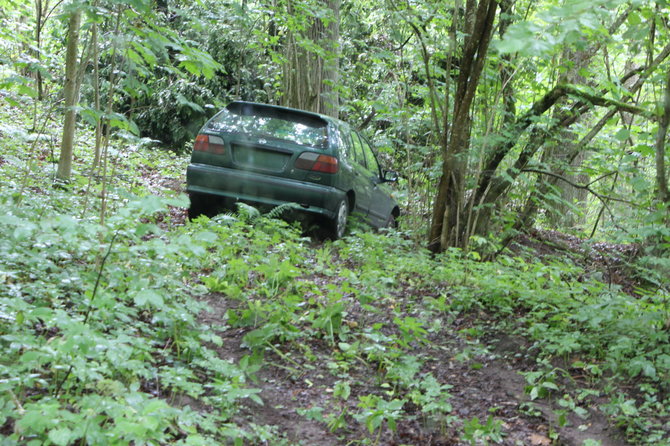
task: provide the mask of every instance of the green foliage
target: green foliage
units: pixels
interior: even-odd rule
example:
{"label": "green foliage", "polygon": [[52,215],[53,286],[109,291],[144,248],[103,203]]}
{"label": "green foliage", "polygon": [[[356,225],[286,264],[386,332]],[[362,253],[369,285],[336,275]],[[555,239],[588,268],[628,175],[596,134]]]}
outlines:
{"label": "green foliage", "polygon": [[497,49],[504,53],[520,53],[524,55],[548,57],[555,53],[556,48],[565,45],[570,45],[579,49],[583,48],[587,43],[584,38],[585,34],[593,39],[598,37],[598,34],[607,34],[602,28],[602,21],[608,19],[622,2],[617,0],[604,0],[596,1],[572,0],[558,6],[550,6],[537,12],[536,17],[532,20],[521,21],[513,24],[505,34],[504,38],[497,43]]}
{"label": "green foliage", "polygon": [[[150,393],[153,381],[158,383],[161,394],[177,396],[183,394],[209,402],[219,409],[195,424],[224,422],[235,412],[236,400],[247,398],[257,400],[256,391],[245,388],[245,374],[234,364],[220,361],[201,341],[205,328],[196,323],[196,316],[204,306],[191,298],[193,291],[185,281],[193,269],[201,268],[212,240],[206,227],[194,226],[175,235],[173,242],[165,242],[157,225],[149,223],[137,225],[135,218],[151,218],[167,211],[167,204],[184,205],[184,200],[145,198],[132,200],[103,226],[52,212],[36,221],[34,208],[3,205],[3,224],[8,230],[2,232],[0,251],[3,255],[0,308],[3,319],[0,340],[4,353],[2,363],[2,394],[3,420],[16,422],[16,434],[63,444],[77,441],[101,444],[103,436],[112,442],[172,441],[175,437],[167,427],[175,425],[192,432],[193,423],[184,424],[189,415],[188,409],[172,406]],[[213,380],[206,394],[200,380],[206,376]],[[80,398],[73,398],[91,391],[96,393]],[[190,258],[188,266],[183,264],[183,258]]]}
{"label": "green foliage", "polygon": [[406,401],[396,399],[387,401],[375,395],[365,395],[358,398],[360,399],[359,407],[363,410],[354,417],[363,422],[371,434],[378,430],[381,431],[382,423],[386,422],[392,431],[396,431],[396,422],[402,415],[402,408]]}
{"label": "green foliage", "polygon": [[169,78],[157,81],[152,87],[153,95],[145,96],[143,101],[137,104],[141,111],[135,116],[135,121],[141,129],[142,135],[156,140],[178,152],[190,150],[189,146],[202,126],[222,104],[216,98],[210,90],[191,81],[184,79],[170,80]]}
{"label": "green foliage", "polygon": [[[607,108],[597,107],[560,133],[552,130],[561,111],[575,106],[578,95],[567,97],[544,116],[533,116],[529,131],[519,135],[508,126],[574,68],[590,85],[575,90],[655,109],[661,81],[660,71],[636,71],[649,85],[633,95],[619,76],[657,56],[667,37],[666,6],[635,3],[618,30],[607,30],[628,5],[616,0],[520,4],[495,20],[515,20],[488,57],[472,112],[472,151],[467,156],[464,191],[474,193],[485,162],[511,139],[516,144],[497,170],[509,190],[497,203],[472,210],[491,209],[493,222],[511,233],[521,210],[530,203],[538,207],[537,225],[553,225],[551,215],[564,210],[581,218],[569,229],[639,244],[639,255],[633,266],[640,285],[633,296],[569,261],[541,262],[531,256],[506,253],[497,237],[472,236],[471,253],[455,250],[433,257],[412,240],[422,239],[441,169],[440,127],[449,122],[464,36],[448,32],[461,18],[449,3],[342,2],[340,47],[342,116],[370,136],[386,164],[402,172],[403,232],[372,233],[360,226],[346,240],[315,246],[290,225],[274,219],[291,207],[279,207],[267,214],[243,205],[233,214],[181,224],[185,199],[172,192],[162,199],[152,195],[169,177],[179,190],[186,159],[158,152],[149,155],[131,134],[140,134],[184,153],[204,119],[230,98],[280,102],[285,33],[303,29],[313,17],[333,19],[317,1],[296,1],[290,15],[282,2],[170,2],[167,16],[144,0],[65,2],[46,23],[37,52],[32,2],[11,0],[0,7],[0,102],[13,106],[0,114],[0,428],[9,443],[98,444],[284,444],[276,427],[238,423],[242,405],[265,403],[255,376],[264,367],[278,367],[294,381],[316,374],[333,386],[317,389],[325,407],[307,406],[298,413],[355,442],[381,442],[406,421],[450,430],[471,444],[502,441],[506,427],[485,414],[462,421],[453,412],[452,386],[437,369],[445,356],[440,339],[460,338],[460,350],[448,353],[475,372],[492,352],[480,337],[503,331],[523,338],[536,363],[524,375],[531,400],[558,398],[560,425],[569,412],[581,416],[594,395],[630,441],[667,444],[670,365],[667,209],[654,203],[654,123],[618,112],[584,148],[587,158],[577,166],[553,156],[555,147],[575,143],[590,133]],[[127,138],[108,147],[109,172],[88,172],[94,138],[90,131],[80,132],[75,176],[66,191],[49,187],[58,148],[63,57],[66,22],[53,18],[85,5],[82,41],[88,52],[94,22],[100,31],[98,78],[89,63],[83,66],[81,115],[90,126],[103,119]],[[513,162],[539,137],[542,149],[524,166],[537,170],[565,169],[566,174],[588,175],[588,185],[599,197],[579,202],[564,198],[565,183],[550,185],[543,191],[534,174]],[[239,331],[244,353],[235,361],[220,355],[226,329]],[[572,52],[603,51],[592,62],[580,67]],[[100,81],[102,107],[93,106],[95,81]],[[42,76],[46,101],[38,102],[37,72]],[[298,44],[324,55],[318,43],[306,39]],[[582,377],[590,388],[574,390],[573,376]],[[455,322],[464,318],[473,324],[455,333]]]}
{"label": "green foliage", "polygon": [[477,417],[474,418],[465,423],[464,428],[464,433],[462,438],[473,445],[482,443],[486,445],[493,443],[501,443],[503,440],[502,427],[502,423],[500,420],[496,420],[491,414],[487,419],[486,423],[482,424]]}

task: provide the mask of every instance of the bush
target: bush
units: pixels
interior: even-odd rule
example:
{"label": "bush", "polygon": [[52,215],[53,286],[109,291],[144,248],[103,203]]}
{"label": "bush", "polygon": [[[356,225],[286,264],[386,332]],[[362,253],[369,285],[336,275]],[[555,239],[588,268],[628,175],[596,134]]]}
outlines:
{"label": "bush", "polygon": [[144,104],[137,104],[140,111],[134,119],[140,129],[142,136],[156,140],[179,153],[190,149],[190,145],[200,128],[214,113],[219,107],[219,101],[215,99],[213,94],[209,89],[189,80],[180,79],[178,80],[159,80],[154,88],[155,94],[146,97]]}

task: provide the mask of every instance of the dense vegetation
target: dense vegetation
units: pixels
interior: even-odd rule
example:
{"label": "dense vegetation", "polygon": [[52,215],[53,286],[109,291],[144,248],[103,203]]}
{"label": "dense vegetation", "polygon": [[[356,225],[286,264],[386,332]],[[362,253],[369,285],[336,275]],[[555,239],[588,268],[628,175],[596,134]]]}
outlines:
{"label": "dense vegetation", "polygon": [[[537,444],[670,444],[670,196],[667,184],[667,129],[670,118],[669,7],[666,1],[568,0],[562,2],[500,1],[292,1],[0,0],[0,444]],[[354,221],[345,240],[325,242],[306,237],[302,229],[247,206],[227,215],[186,221],[183,176],[193,135],[208,116],[232,98],[295,105],[341,116],[373,139],[383,163],[403,174],[397,192],[405,210],[398,231],[373,233]]]}

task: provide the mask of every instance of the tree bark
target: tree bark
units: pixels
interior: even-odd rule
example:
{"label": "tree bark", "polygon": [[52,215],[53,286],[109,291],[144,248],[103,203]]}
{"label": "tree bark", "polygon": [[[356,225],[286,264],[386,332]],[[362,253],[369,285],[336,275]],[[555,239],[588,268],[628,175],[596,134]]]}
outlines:
{"label": "tree bark", "polygon": [[[571,167],[577,168],[586,158],[586,152],[582,151],[572,160],[567,160],[576,143],[577,135],[570,127],[560,129],[557,136],[549,144],[545,144],[545,148],[542,152],[542,164],[550,167],[553,172],[569,179],[574,183],[587,183],[589,178],[583,175],[574,175],[569,172]],[[575,208],[572,203],[584,203],[587,197],[587,189],[574,187],[568,182],[555,184],[560,190],[561,200],[547,210],[547,218],[553,227],[563,226],[572,227],[579,221],[577,213],[571,211]],[[570,48],[565,48],[562,55],[563,61],[561,65],[568,68],[560,77],[562,83],[581,85],[594,85],[588,82],[580,72],[589,67],[593,53],[589,48],[582,50],[577,50]],[[554,108],[554,116],[560,119],[562,113]],[[538,177],[543,180],[543,176]]]}
{"label": "tree bark", "polygon": [[[38,62],[41,62],[41,52],[42,38],[41,40],[42,33],[47,17],[47,13],[49,6],[49,0],[35,0],[35,7],[36,20],[35,33],[35,56]],[[35,74],[38,94],[38,100],[43,100],[44,96],[44,91],[42,75],[40,69],[38,69]]]}
{"label": "tree bark", "polygon": [[657,193],[658,199],[661,203],[670,204],[670,192],[668,186],[665,162],[666,153],[665,149],[667,142],[667,133],[670,122],[670,70],[668,70],[664,95],[662,112],[656,139],[656,173]]}
{"label": "tree bark", "polygon": [[[330,10],[333,15],[326,21],[316,18],[304,32],[289,30],[285,51],[286,59],[284,66],[284,87],[282,105],[324,114],[337,118],[339,114],[339,96],[336,88],[339,78],[339,18],[340,0],[321,0],[321,6]],[[314,44],[321,49],[321,55],[308,47]],[[290,0],[288,6],[288,14],[296,13]]]}
{"label": "tree bark", "polygon": [[67,181],[71,178],[74,134],[77,114],[74,108],[78,102],[79,93],[77,76],[78,72],[78,51],[79,35],[81,20],[81,10],[75,10],[70,14],[68,32],[66,55],[65,80],[64,88],[65,112],[62,138],[61,140],[60,155],[56,177],[59,181]]}

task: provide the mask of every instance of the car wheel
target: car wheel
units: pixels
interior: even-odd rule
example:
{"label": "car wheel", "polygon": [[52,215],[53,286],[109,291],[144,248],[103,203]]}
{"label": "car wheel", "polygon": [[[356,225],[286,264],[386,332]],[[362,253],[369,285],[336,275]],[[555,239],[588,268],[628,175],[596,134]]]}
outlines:
{"label": "car wheel", "polygon": [[384,226],[384,228],[395,229],[397,229],[398,225],[396,217],[393,213],[391,214],[390,214]]}
{"label": "car wheel", "polygon": [[334,240],[342,238],[344,236],[349,212],[348,200],[345,198],[341,200],[336,209],[336,213],[335,217],[331,222],[331,235]]}
{"label": "car wheel", "polygon": [[192,220],[205,213],[205,200],[201,195],[197,194],[189,194],[190,204],[188,211],[188,219]]}

